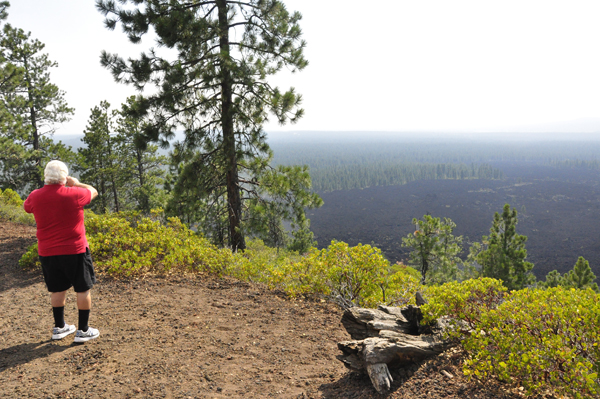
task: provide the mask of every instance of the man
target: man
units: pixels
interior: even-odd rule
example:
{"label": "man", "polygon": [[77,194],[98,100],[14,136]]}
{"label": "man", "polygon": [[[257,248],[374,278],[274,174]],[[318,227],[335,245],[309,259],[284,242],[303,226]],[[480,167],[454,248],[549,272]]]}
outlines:
{"label": "man", "polygon": [[[48,163],[44,172],[45,185],[31,193],[24,203],[25,212],[34,214],[37,226],[38,252],[46,284],[51,296],[51,302],[55,323],[52,335],[52,340],[59,340],[75,332],[74,342],[82,343],[98,337],[100,331],[88,326],[91,304],[90,290],[96,281],[92,260],[85,232],[83,207],[90,203],[98,194],[94,187],[81,183],[75,178],[68,176],[67,166],[61,161],[53,160]],[[79,311],[79,324],[77,332],[74,325],[65,324],[64,311],[67,290],[72,286],[77,294],[77,304]]]}

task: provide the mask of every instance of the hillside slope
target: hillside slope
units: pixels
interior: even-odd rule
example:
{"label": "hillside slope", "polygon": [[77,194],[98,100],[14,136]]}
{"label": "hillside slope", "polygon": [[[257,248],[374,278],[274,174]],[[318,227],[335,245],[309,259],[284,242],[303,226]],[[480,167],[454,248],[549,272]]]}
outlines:
{"label": "hillside slope", "polygon": [[[49,341],[52,316],[47,293],[40,273],[25,273],[18,268],[17,261],[28,245],[35,242],[35,228],[0,222],[0,382],[0,397],[94,398],[149,397],[174,398],[379,398],[366,376],[348,372],[337,359],[337,342],[350,339],[340,323],[341,311],[329,303],[291,300],[278,292],[267,290],[263,287],[233,280],[198,276],[117,281],[101,276],[93,291],[94,305],[90,324],[100,329],[100,338],[82,345],[74,345],[71,337],[55,342]],[[442,356],[392,374],[395,380],[390,398],[517,398],[495,383],[484,386],[468,383],[460,371],[460,358]],[[70,292],[66,308],[66,322],[76,323],[75,297]],[[449,379],[441,374],[441,368],[452,373],[455,378]]]}

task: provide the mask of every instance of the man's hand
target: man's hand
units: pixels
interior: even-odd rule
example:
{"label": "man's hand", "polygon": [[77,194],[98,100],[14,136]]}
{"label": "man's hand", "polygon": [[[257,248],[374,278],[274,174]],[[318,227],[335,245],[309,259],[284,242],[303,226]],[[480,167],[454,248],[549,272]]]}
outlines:
{"label": "man's hand", "polygon": [[76,187],[86,188],[86,189],[90,190],[91,194],[91,200],[92,200],[98,196],[98,192],[95,188],[91,186],[86,184],[80,183],[78,179],[70,176],[67,176],[66,186],[71,187],[75,186]]}
{"label": "man's hand", "polygon": [[68,176],[66,182],[66,186],[71,187],[75,186],[79,183],[78,179],[70,176]]}

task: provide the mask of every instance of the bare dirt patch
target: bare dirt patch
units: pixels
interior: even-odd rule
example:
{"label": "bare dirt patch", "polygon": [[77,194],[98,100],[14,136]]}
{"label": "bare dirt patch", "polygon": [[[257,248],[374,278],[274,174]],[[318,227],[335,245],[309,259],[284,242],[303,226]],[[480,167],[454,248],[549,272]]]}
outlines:
{"label": "bare dirt patch", "polygon": [[[40,272],[25,273],[16,264],[27,246],[35,242],[35,229],[0,221],[0,398],[149,398],[381,398],[517,398],[495,382],[485,386],[468,382],[461,373],[460,357],[448,354],[392,373],[395,381],[389,396],[377,395],[366,375],[350,372],[337,359],[337,342],[350,339],[340,322],[342,312],[332,304],[319,301],[291,300],[280,292],[267,290],[263,287],[230,279],[217,279],[205,276],[118,281],[102,276],[93,290],[94,307],[89,324],[100,329],[101,337],[82,345],[74,345],[72,335],[60,341],[50,341],[53,320],[48,295]],[[65,312],[67,323],[77,323],[74,295],[70,292]],[[443,375],[442,370],[452,373],[453,379]]]}

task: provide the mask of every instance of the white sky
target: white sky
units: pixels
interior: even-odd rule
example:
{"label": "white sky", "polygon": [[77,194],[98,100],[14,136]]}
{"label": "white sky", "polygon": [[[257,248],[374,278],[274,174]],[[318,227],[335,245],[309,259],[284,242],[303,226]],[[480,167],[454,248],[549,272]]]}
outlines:
{"label": "white sky", "polygon": [[[332,130],[379,131],[493,129],[600,117],[600,1],[504,0],[500,1],[424,0],[380,0],[369,2],[350,0],[283,0],[290,10],[298,10],[304,15],[301,24],[308,45],[305,54],[310,66],[298,74],[284,74],[275,78],[281,89],[293,86],[304,96],[305,117],[295,125],[267,125],[265,130]],[[11,0],[8,22],[27,31],[46,44],[46,51],[60,66],[52,71],[52,80],[65,92],[69,105],[76,108],[74,119],[58,130],[59,134],[82,134],[91,109],[105,99],[117,108],[134,89],[114,83],[110,72],[99,66],[99,56],[102,49],[122,55],[136,55],[154,44],[146,41],[136,46],[129,44],[118,26],[114,32],[106,30],[93,0]]]}

